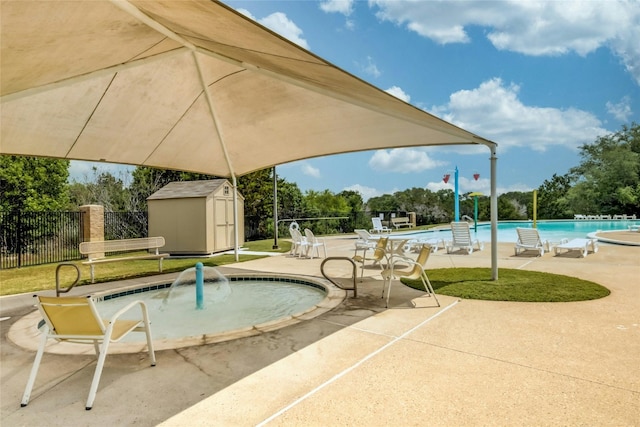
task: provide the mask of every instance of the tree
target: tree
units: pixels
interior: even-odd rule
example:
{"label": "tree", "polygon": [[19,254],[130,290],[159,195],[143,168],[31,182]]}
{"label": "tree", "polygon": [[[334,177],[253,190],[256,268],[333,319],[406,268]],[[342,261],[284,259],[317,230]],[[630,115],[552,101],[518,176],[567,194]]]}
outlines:
{"label": "tree", "polygon": [[123,180],[115,177],[111,173],[106,171],[100,172],[94,166],[93,171],[93,179],[85,178],[85,182],[81,183],[75,181],[69,185],[70,205],[74,210],[78,206],[89,204],[98,204],[104,206],[106,212],[115,212],[136,210],[131,205],[130,193],[124,184]]}
{"label": "tree", "polygon": [[392,195],[388,194],[383,194],[385,195],[370,198],[367,202],[367,209],[372,212],[394,212],[399,210],[399,204],[396,198]]}
{"label": "tree", "polygon": [[210,175],[180,171],[158,169],[143,166],[139,166],[132,172],[133,181],[129,189],[131,210],[136,211],[147,211],[147,203],[146,199],[152,194],[171,182],[178,181],[188,181],[216,179],[216,177]]}
{"label": "tree", "polygon": [[573,212],[586,214],[593,213],[603,214],[640,213],[640,125],[633,123],[631,127],[623,126],[621,131],[608,135],[600,137],[592,144],[584,144],[580,149],[582,161],[580,165],[569,170],[576,183],[569,192],[568,196]]}
{"label": "tree", "polygon": [[4,156],[0,157],[0,187],[2,195],[0,202],[0,212],[41,211],[52,211],[65,209],[68,205],[68,192],[67,185],[69,161],[65,160],[32,157],[14,156]]}
{"label": "tree", "polygon": [[544,219],[559,219],[571,217],[571,209],[569,205],[568,194],[571,187],[572,177],[568,174],[560,176],[554,174],[550,180],[545,180],[542,185],[538,188],[538,217]]}
{"label": "tree", "polygon": [[50,218],[43,223],[37,223],[27,220],[37,212],[59,211],[67,207],[68,203],[67,185],[69,161],[43,158],[15,156],[0,156],[0,216],[0,246],[9,253],[24,253],[35,250],[29,243],[37,239],[55,239],[57,230],[56,223],[56,218]]}

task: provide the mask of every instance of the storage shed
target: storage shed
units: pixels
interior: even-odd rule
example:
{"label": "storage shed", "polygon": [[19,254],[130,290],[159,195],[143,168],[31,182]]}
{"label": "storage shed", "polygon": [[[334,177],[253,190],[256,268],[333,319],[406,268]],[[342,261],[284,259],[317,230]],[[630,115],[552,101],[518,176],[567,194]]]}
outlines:
{"label": "storage shed", "polygon": [[[216,180],[171,182],[147,198],[149,219],[148,236],[164,236],[166,244],[161,250],[174,254],[209,254],[234,248],[233,186],[227,179],[214,179]],[[238,247],[244,244],[244,198],[238,193]]]}

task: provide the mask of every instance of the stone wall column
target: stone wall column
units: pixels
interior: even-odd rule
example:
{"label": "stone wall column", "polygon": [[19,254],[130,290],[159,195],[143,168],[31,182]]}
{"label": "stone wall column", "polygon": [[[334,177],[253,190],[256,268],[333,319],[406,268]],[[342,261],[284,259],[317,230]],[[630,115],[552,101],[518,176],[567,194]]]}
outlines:
{"label": "stone wall column", "polygon": [[[101,205],[84,205],[79,208],[83,216],[82,221],[83,226],[82,235],[82,241],[86,242],[99,241],[104,241],[104,207]],[[105,254],[95,254],[94,257],[103,257]]]}

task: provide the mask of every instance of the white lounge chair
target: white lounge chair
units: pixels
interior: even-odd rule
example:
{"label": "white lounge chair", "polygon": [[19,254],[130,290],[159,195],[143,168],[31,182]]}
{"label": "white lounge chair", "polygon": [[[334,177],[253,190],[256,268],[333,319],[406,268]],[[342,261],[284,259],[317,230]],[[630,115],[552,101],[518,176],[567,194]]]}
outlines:
{"label": "white lounge chair", "polygon": [[446,245],[444,239],[438,238],[430,238],[426,239],[420,238],[422,239],[416,239],[408,241],[408,245],[411,251],[417,253],[421,250],[423,245],[428,245],[431,247],[431,251],[435,253],[441,248],[445,248]]}
{"label": "white lounge chair", "polygon": [[318,259],[320,256],[319,248],[322,247],[324,252],[324,256],[326,259],[327,255],[326,245],[323,239],[318,239],[310,229],[306,228],[305,231],[306,240],[307,248],[307,256],[311,255],[309,256],[312,260],[314,256],[314,251],[317,253]]}
{"label": "white lounge chair", "polygon": [[543,242],[537,229],[533,228],[524,228],[516,227],[518,238],[514,248],[516,256],[525,251],[538,251],[540,256],[544,255],[545,249],[548,253],[550,250],[550,243],[547,241]]}
{"label": "white lounge chair", "polygon": [[378,217],[372,217],[372,224],[373,228],[369,231],[372,233],[390,233],[391,230],[386,226],[383,225],[381,219]]}
{"label": "white lounge chair", "polygon": [[576,238],[568,242],[559,244],[560,245],[555,246],[555,254],[558,255],[561,250],[572,251],[579,251],[582,257],[586,257],[590,248],[593,253],[596,253],[598,250],[597,239],[592,239]]}
{"label": "white lounge chair", "polygon": [[452,241],[446,243],[447,254],[453,252],[455,248],[466,250],[468,254],[471,254],[475,248],[480,251],[484,249],[484,244],[477,239],[472,238],[469,224],[466,222],[451,222]]}
{"label": "white lounge chair", "polygon": [[[85,409],[90,411],[96,396],[102,372],[110,343],[118,341],[130,332],[142,332],[146,333],[147,348],[152,366],[156,366],[156,361],[150,329],[150,324],[146,305],[141,301],[135,301],[122,308],[108,320],[102,320],[93,301],[90,297],[53,297],[35,296],[37,300],[37,306],[45,321],[45,325],[38,349],[22,399],[21,406],[27,406],[47,343],[49,339],[64,341],[93,344],[98,358]],[[142,313],[135,320],[119,319],[122,315],[130,311],[138,305]]]}
{"label": "white lounge chair", "polygon": [[354,232],[359,236],[355,243],[355,247],[354,256],[358,255],[358,251],[363,251],[363,255],[367,253],[365,252],[376,247],[378,238],[376,238],[370,234],[367,230],[361,229],[355,229]]}

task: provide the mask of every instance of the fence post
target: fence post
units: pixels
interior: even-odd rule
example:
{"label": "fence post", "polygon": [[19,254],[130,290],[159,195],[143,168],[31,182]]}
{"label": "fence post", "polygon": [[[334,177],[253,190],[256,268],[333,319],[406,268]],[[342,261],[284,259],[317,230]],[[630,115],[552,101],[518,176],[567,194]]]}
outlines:
{"label": "fence post", "polygon": [[[104,207],[100,205],[84,205],[79,208],[82,215],[82,242],[100,241],[104,241]],[[104,256],[104,254],[97,254],[97,257]]]}
{"label": "fence post", "polygon": [[20,211],[21,212],[17,212],[17,218],[16,233],[17,243],[18,263],[18,267],[19,269],[22,265],[22,253],[23,249],[22,240],[23,239],[22,232],[22,212]]}

